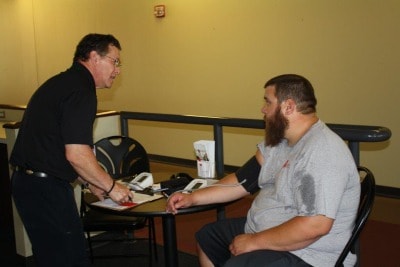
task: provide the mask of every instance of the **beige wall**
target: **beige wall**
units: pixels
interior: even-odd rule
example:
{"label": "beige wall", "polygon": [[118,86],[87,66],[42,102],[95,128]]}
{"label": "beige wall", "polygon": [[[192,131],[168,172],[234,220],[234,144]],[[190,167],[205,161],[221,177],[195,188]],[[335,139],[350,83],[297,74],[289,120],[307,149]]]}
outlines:
{"label": "beige wall", "polygon": [[[6,104],[26,104],[33,91],[50,76],[63,70],[70,65],[76,44],[83,35],[89,32],[113,33],[122,43],[123,72],[111,90],[103,90],[98,93],[100,108],[109,109],[165,113],[252,118],[261,118],[262,86],[272,76],[283,73],[299,73],[309,78],[315,86],[319,103],[318,108],[320,117],[326,122],[335,123],[378,125],[389,127],[394,135],[388,143],[362,145],[361,163],[369,167],[375,172],[378,184],[400,188],[400,180],[396,167],[400,142],[397,133],[400,129],[397,117],[400,113],[399,100],[400,68],[400,0],[351,0],[347,1],[295,0],[166,0],[162,1],[142,0],[0,0],[0,29],[2,33],[0,69],[0,102]],[[173,156],[192,157],[192,141],[209,138],[210,134],[200,129],[186,130],[169,128],[166,132],[141,123],[135,130],[135,137],[142,141],[150,153],[163,154],[168,153]],[[227,139],[226,163],[239,165],[253,153],[261,136],[248,135],[243,130]],[[162,19],[155,19],[152,7],[157,4],[165,4],[167,15]]]}

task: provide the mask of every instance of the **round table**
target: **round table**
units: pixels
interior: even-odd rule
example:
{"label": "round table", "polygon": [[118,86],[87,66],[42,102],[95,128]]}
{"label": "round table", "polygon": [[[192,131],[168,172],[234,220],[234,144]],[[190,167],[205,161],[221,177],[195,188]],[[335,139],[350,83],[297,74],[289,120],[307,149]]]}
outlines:
{"label": "round table", "polygon": [[89,207],[98,211],[122,216],[143,217],[161,217],[163,230],[164,248],[165,266],[170,267],[175,267],[179,266],[178,261],[178,254],[176,232],[176,225],[175,216],[180,215],[202,212],[214,209],[217,211],[217,219],[221,219],[225,217],[225,211],[224,207],[233,202],[195,206],[187,208],[183,208],[179,210],[178,214],[174,215],[165,211],[167,200],[165,197],[151,202],[144,203],[134,207],[121,211],[112,210],[112,209],[103,208],[90,204],[98,200],[92,193],[85,193],[84,200]]}

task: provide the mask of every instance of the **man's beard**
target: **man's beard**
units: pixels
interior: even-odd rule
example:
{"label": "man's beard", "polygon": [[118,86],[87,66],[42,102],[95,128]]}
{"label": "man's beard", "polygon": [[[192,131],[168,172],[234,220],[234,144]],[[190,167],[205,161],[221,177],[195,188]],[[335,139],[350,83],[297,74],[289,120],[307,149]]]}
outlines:
{"label": "man's beard", "polygon": [[288,127],[289,121],[282,115],[280,107],[278,107],[275,112],[273,116],[269,119],[265,117],[265,144],[268,146],[275,146],[279,144],[282,140],[284,137],[285,131]]}

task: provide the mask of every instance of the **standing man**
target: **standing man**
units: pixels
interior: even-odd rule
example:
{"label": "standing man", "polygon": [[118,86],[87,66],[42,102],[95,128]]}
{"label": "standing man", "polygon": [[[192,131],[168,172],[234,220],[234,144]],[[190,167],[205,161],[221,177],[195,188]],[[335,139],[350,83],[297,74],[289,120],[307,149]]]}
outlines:
{"label": "standing man", "polygon": [[92,149],[93,141],[93,125],[97,110],[96,89],[111,87],[114,80],[120,73],[120,53],[121,47],[118,40],[113,35],[87,34],[77,46],[72,65],[69,69],[51,78],[38,88],[30,100],[24,115],[16,142],[11,155],[10,162],[14,169],[12,177],[12,192],[15,204],[31,241],[34,258],[39,267],[56,267],[88,266],[88,258],[86,252],[86,243],[82,225],[74,198],[72,183],[77,179],[88,185],[91,191],[102,200],[106,194],[116,202],[126,202],[132,195],[128,188],[114,181],[98,164]]}
{"label": "standing man", "polygon": [[[316,115],[316,100],[311,83],[302,76],[289,74],[275,77],[266,83],[264,96],[265,104],[262,110],[266,123],[266,136],[264,142],[260,143],[255,156],[236,172],[227,176],[211,187],[201,189],[189,194],[176,193],[171,196],[167,204],[167,211],[178,213],[180,208],[204,204],[228,202],[259,191],[252,204],[246,218],[227,219],[206,225],[196,234],[200,264],[204,267],[209,266],[240,267],[334,266],[335,263],[351,234],[356,216],[360,194],[360,185],[359,176],[353,157],[342,139],[329,129]],[[350,253],[344,262],[344,266],[354,266],[356,256]]]}

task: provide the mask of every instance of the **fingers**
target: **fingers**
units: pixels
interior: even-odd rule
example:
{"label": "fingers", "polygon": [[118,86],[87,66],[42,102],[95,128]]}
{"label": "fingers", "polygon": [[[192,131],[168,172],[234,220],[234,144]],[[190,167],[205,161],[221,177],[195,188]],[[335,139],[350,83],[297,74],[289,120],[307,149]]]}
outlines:
{"label": "fingers", "polygon": [[234,257],[236,255],[235,252],[233,244],[230,244],[229,246],[229,250]]}
{"label": "fingers", "polygon": [[109,196],[116,202],[120,203],[132,201],[133,197],[133,193],[129,188],[124,185],[117,183],[116,184],[114,190],[111,192],[110,192]]}
{"label": "fingers", "polygon": [[234,241],[235,241],[234,239],[230,245],[229,244],[229,249],[231,253],[233,256],[237,256],[238,255],[238,251],[236,247]]}
{"label": "fingers", "polygon": [[166,211],[172,213],[172,214],[176,214],[177,212],[177,207],[176,209],[175,205],[177,201],[176,197],[178,196],[175,194],[173,194],[168,198],[166,207]]}
{"label": "fingers", "polygon": [[190,195],[186,194],[178,193],[174,193],[168,200],[167,204],[166,211],[171,213],[173,214],[177,214],[179,209],[182,208],[184,208],[190,206],[189,203],[190,203],[189,200]]}
{"label": "fingers", "polygon": [[178,212],[176,207],[175,207],[177,200],[176,201],[175,196],[171,196],[168,201],[167,204],[166,211],[171,213],[173,214],[177,214],[177,212]]}

